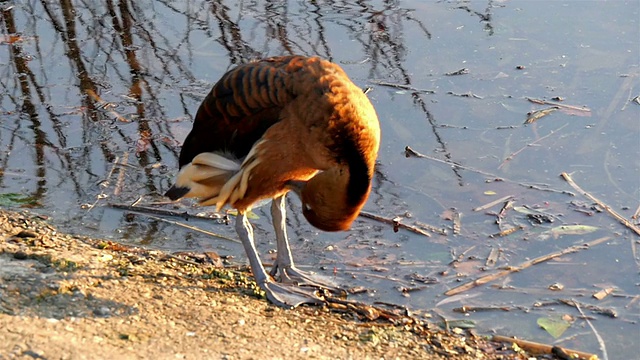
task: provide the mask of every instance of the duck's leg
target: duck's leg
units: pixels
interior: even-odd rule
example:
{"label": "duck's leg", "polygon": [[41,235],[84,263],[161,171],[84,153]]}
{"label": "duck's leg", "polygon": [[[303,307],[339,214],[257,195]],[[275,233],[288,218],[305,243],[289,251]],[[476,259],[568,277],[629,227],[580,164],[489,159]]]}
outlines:
{"label": "duck's leg", "polygon": [[273,224],[276,236],[277,248],[277,255],[276,260],[270,272],[272,276],[279,278],[281,283],[293,283],[302,286],[308,286],[325,289],[335,292],[343,292],[330,278],[316,274],[308,273],[298,269],[294,263],[286,231],[286,218],[285,195],[273,199],[271,207],[271,212]]}
{"label": "duck's leg", "polygon": [[267,299],[277,306],[291,308],[305,303],[314,304],[319,304],[324,302],[312,289],[300,288],[294,284],[287,284],[277,283],[272,280],[265,270],[258,255],[254,242],[253,229],[246,216],[245,212],[238,211],[238,215],[236,221],[236,230],[243,245],[251,267],[255,280],[262,290],[265,291]]}

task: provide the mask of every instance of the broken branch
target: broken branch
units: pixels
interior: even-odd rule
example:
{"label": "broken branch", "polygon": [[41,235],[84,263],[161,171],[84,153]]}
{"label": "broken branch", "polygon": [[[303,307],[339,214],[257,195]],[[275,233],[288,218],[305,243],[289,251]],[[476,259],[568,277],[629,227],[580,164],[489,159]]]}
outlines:
{"label": "broken branch", "polygon": [[565,172],[561,172],[561,177],[572,187],[578,192],[603,208],[612,216],[624,225],[640,236],[640,229],[628,220],[619,214],[609,206],[601,201],[578,186],[573,180],[570,175]]}

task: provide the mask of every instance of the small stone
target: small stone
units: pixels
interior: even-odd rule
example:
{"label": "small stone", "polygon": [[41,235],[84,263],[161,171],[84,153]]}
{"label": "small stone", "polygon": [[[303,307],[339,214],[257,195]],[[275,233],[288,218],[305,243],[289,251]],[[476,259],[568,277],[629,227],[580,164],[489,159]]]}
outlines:
{"label": "small stone", "polygon": [[28,254],[26,252],[22,251],[16,251],[18,252],[14,253],[14,258],[18,260],[24,260],[28,258]]}
{"label": "small stone", "polygon": [[103,317],[107,317],[111,315],[111,310],[107,307],[99,307],[101,308],[94,309],[93,314],[94,312],[94,315]]}

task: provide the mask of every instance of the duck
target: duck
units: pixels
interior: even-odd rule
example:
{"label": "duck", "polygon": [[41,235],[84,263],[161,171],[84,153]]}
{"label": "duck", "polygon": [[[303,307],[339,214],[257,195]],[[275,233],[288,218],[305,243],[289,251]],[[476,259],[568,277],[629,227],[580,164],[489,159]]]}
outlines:
{"label": "duck", "polygon": [[[371,191],[375,165],[380,144],[380,125],[374,106],[362,90],[354,84],[339,64],[314,56],[291,55],[265,58],[242,64],[226,72],[212,88],[199,107],[192,128],[183,143],[178,160],[179,169],[174,183],[165,195],[172,200],[195,198],[201,206],[214,206],[217,212],[228,206],[237,210],[235,229],[242,243],[256,282],[271,303],[281,307],[292,308],[302,304],[319,304],[324,301],[320,291],[333,285],[322,276],[300,270],[295,264],[287,234],[285,195],[291,191],[299,197],[304,218],[315,228],[330,232],[348,230],[366,202]],[[266,272],[257,251],[252,226],[246,214],[258,204],[271,199],[270,211],[275,234],[277,255],[270,272]]]}

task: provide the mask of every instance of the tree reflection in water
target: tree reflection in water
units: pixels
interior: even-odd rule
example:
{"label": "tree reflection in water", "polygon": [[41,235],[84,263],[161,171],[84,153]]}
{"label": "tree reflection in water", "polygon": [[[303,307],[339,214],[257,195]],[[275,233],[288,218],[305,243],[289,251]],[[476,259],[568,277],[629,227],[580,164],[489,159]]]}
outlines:
{"label": "tree reflection in water", "polygon": [[[181,143],[200,101],[220,75],[236,64],[264,56],[290,54],[319,55],[342,64],[362,86],[366,86],[366,79],[388,79],[401,84],[411,84],[411,75],[404,65],[409,44],[405,32],[409,29],[414,36],[412,43],[427,42],[431,37],[428,28],[398,1],[169,1],[46,1],[42,0],[13,4],[1,3],[0,100],[2,122],[0,126],[0,193],[18,193],[36,197],[45,210],[64,214],[59,220],[79,219],[101,221],[100,212],[80,208],[80,204],[102,205],[106,194],[115,202],[131,201],[143,194],[147,200],[159,200],[172,177]],[[417,107],[422,110],[442,152],[447,153],[445,143],[438,134],[437,123],[429,111],[421,93],[411,93]],[[141,237],[152,242],[156,226]],[[378,172],[377,187],[386,180],[383,173]]]}

